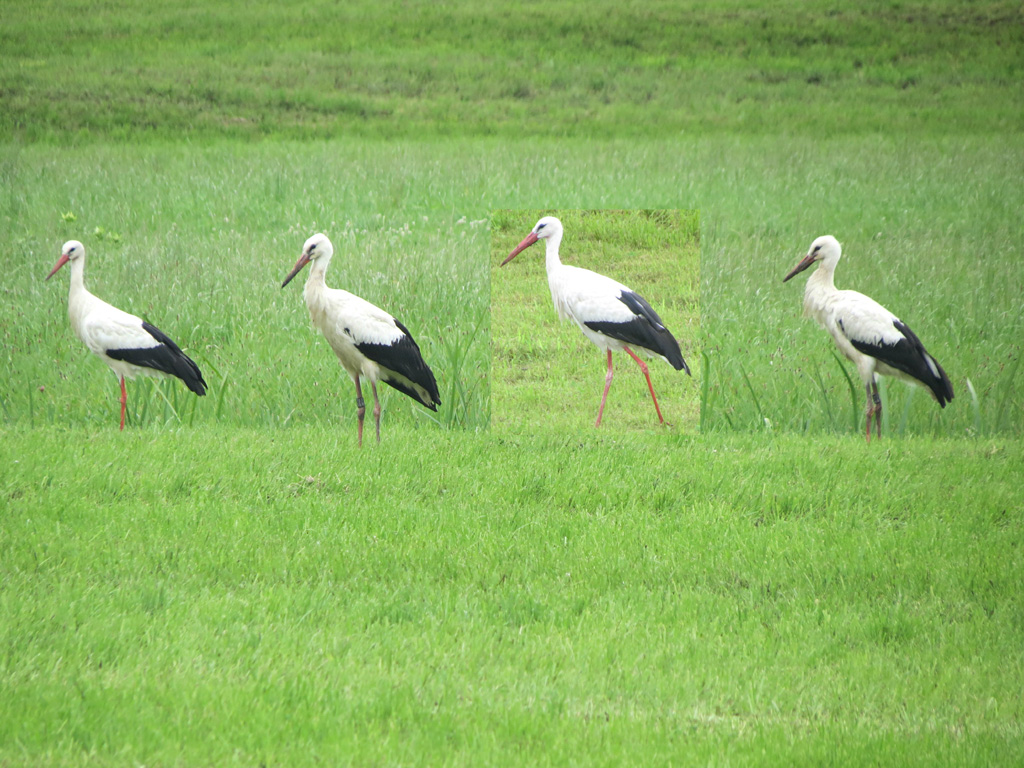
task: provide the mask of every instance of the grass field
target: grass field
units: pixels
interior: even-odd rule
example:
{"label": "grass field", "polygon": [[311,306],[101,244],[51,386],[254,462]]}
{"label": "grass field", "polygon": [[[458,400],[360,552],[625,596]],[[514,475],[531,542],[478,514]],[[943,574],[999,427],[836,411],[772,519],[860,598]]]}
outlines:
{"label": "grass field", "polygon": [[32,5],[5,0],[0,61],[0,132],[19,139],[70,142],[147,138],[249,138],[423,137],[479,135],[593,138],[701,136],[723,132],[803,135],[1017,133],[1021,124],[1024,12],[1011,0],[963,3],[958,0],[874,1],[845,7],[819,0],[770,7],[752,0],[650,0],[644,3],[565,0],[503,4],[446,3],[443,8],[386,0],[339,5],[329,0],[268,5],[241,15],[231,0],[168,1],[155,8],[142,1],[46,0]]}
{"label": "grass field", "polygon": [[598,434],[579,437],[534,430],[514,437],[391,430],[379,448],[358,450],[348,435],[327,427],[261,430],[211,427],[173,432],[45,428],[9,430],[0,450],[5,511],[0,747],[6,763],[287,764],[341,763],[740,764],[786,761],[838,764],[1014,764],[1022,758],[1020,681],[1024,669],[1019,582],[1022,562],[1019,473],[1024,456],[1019,441],[904,439],[882,447],[844,438]]}
{"label": "grass field", "polygon": [[[0,765],[510,765],[1012,765],[1024,761],[1022,556],[1024,391],[1020,370],[1024,286],[1022,21],[1019,3],[871,2],[848,8],[825,3],[529,3],[522,6],[367,4],[230,4],[0,2],[0,734]],[[672,429],[658,429],[636,365],[619,360],[601,430],[591,427],[604,376],[601,354],[553,313],[538,245],[501,270],[494,268],[543,213],[643,211],[699,211],[699,283],[696,239],[680,238],[687,269],[665,275],[667,252],[640,238],[654,272],[635,271],[628,237],[597,248],[584,226],[567,232],[562,259],[630,280],[671,322],[695,375],[690,380],[656,360],[651,374]],[[308,235],[323,230],[337,246],[328,281],[382,305],[409,326],[439,381],[443,406],[435,416],[394,391],[384,395],[383,442],[356,448],[353,386],[309,321],[299,285],[279,286]],[[814,237],[828,232],[845,245],[836,283],[865,292],[903,316],[951,376],[957,397],[945,410],[898,382],[884,387],[883,440],[863,443],[861,394],[822,331],[801,316],[802,279],[780,283]],[[67,274],[42,282],[69,238],[86,243],[88,288],[165,329],[202,365],[211,393],[199,400],[175,382],[129,382],[129,428],[117,432],[117,380],[75,338],[66,318]],[[529,337],[553,367],[518,387],[512,347]],[[572,399],[544,424],[533,399]]]}

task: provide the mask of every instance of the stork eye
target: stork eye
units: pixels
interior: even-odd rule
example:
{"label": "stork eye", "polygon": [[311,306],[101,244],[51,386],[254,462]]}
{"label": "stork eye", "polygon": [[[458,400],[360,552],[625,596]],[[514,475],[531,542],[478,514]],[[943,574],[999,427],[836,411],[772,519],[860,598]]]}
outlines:
{"label": "stork eye", "polygon": [[547,225],[544,223],[542,223],[538,225],[537,228],[538,231],[544,228]]}

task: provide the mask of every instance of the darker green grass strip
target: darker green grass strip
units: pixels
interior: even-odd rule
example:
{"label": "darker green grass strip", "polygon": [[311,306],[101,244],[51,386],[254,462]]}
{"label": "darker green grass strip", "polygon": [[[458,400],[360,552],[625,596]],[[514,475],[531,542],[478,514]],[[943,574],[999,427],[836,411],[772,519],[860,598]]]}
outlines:
{"label": "darker green grass strip", "polygon": [[[877,0],[843,8],[820,0],[767,7],[752,0],[719,4],[657,0],[640,5],[569,0],[517,8],[466,2],[412,8],[396,0],[338,4],[322,0],[305,4],[300,14],[274,3],[254,3],[243,9],[225,0],[204,3],[200,10],[185,2],[89,6],[58,0],[41,5],[12,4],[5,10],[0,62],[0,138],[61,143],[139,140],[374,137],[445,138],[464,136],[611,138],[658,138],[726,132],[747,135],[772,132],[811,136],[887,133],[923,135],[1014,130],[1020,123],[1022,25],[1019,4],[998,0],[965,5],[951,0],[894,4]],[[41,48],[40,40],[62,42]]]}

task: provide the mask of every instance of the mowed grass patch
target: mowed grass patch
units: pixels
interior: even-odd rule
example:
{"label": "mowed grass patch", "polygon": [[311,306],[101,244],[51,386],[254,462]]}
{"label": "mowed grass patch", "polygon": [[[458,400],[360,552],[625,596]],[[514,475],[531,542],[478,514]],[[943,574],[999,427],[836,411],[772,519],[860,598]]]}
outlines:
{"label": "mowed grass patch", "polygon": [[510,7],[462,1],[414,7],[396,0],[345,3],[314,0],[298,9],[276,3],[205,2],[200,9],[188,2],[92,4],[52,0],[39,4],[7,4],[0,48],[0,138],[58,143],[132,139],[288,138],[489,136],[666,137],[727,132],[751,136],[766,132],[808,136],[873,133],[1014,132],[1021,123],[1022,21],[1019,4],[1002,0],[964,4],[953,0],[901,3],[874,0],[843,8],[825,0],[791,0],[768,7],[754,0],[713,4],[656,0],[639,5],[608,1],[561,0]]}
{"label": "mowed grass patch", "polygon": [[[598,272],[624,284],[647,299],[676,338],[692,371],[700,355],[699,216],[697,211],[503,210],[491,213],[492,346],[494,383],[492,413],[496,430],[538,426],[577,432],[593,426],[601,399],[607,367],[606,353],[591,343],[571,320],[561,321],[553,305],[545,268],[545,241],[541,240],[504,267],[499,266],[542,216],[555,215],[561,220],[565,232],[560,251],[562,263]],[[613,429],[653,429],[660,425],[643,375],[636,363],[625,353],[613,354],[613,380],[601,426]],[[656,357],[648,362],[652,382],[667,424],[683,431],[695,431],[699,418],[700,374],[690,378]]]}
{"label": "mowed grass patch", "polygon": [[3,499],[0,652],[0,759],[34,764],[411,762],[563,764],[583,754],[596,764],[760,763],[765,753],[836,763],[1011,764],[1022,758],[1020,541],[1020,441],[899,439],[882,446],[826,436],[554,435],[549,429],[508,436],[427,433],[398,425],[363,450],[335,429],[313,425],[275,432],[206,426],[169,432],[7,427],[0,437]]}

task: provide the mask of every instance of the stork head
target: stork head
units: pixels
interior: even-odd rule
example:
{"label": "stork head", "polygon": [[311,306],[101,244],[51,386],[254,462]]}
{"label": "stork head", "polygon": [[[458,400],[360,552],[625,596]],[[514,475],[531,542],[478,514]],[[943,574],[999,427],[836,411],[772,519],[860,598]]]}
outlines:
{"label": "stork head", "polygon": [[509,262],[518,254],[541,239],[556,237],[560,238],[563,230],[561,222],[555,217],[551,216],[547,216],[540,219],[532,230],[501,264],[503,266]]}
{"label": "stork head", "polygon": [[283,281],[282,288],[286,286],[308,263],[317,259],[329,260],[333,254],[333,245],[327,236],[321,233],[317,233],[309,238],[304,244],[302,253],[291,271]]}
{"label": "stork head", "polygon": [[807,253],[803,258],[786,276],[782,281],[785,282],[818,261],[824,261],[833,269],[841,256],[841,246],[837,239],[829,234],[817,238],[813,241]]}
{"label": "stork head", "polygon": [[68,262],[84,257],[85,252],[84,245],[80,242],[76,240],[70,240],[63,245],[61,255],[58,261],[46,278],[47,281]]}

